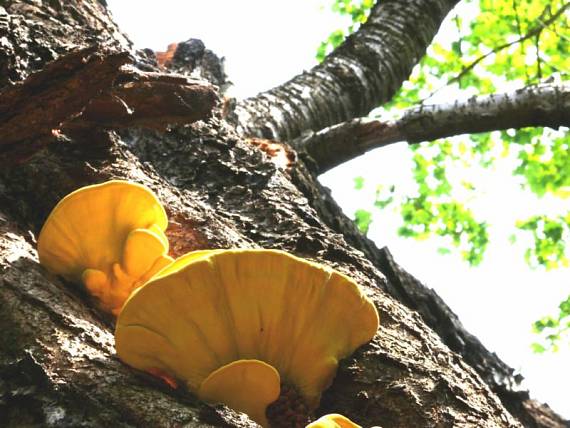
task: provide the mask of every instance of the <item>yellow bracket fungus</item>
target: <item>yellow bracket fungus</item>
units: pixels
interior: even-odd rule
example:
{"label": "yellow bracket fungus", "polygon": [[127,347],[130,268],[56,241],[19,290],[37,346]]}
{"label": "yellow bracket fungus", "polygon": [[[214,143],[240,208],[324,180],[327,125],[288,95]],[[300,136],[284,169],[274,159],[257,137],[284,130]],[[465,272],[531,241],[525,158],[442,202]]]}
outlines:
{"label": "yellow bracket fungus", "polygon": [[361,428],[361,426],[354,423],[349,419],[339,414],[329,414],[322,417],[317,420],[306,426],[306,428]]}
{"label": "yellow bracket fungus", "polygon": [[113,180],[105,183],[81,188],[64,197],[52,211],[41,230],[38,240],[38,251],[40,262],[46,269],[71,281],[82,281],[91,295],[95,297],[101,309],[117,315],[131,292],[149,279],[158,271],[173,261],[168,255],[168,242],[164,233],[168,224],[166,213],[155,195],[144,186],[126,181]]}
{"label": "yellow bracket fungus", "polygon": [[280,390],[280,376],[275,368],[259,360],[238,360],[225,365],[211,373],[201,384],[197,393],[203,400],[214,403],[223,403],[235,410],[248,414],[253,420],[264,426],[269,425],[265,413],[267,406],[279,398]]}
{"label": "yellow bracket fungus", "polygon": [[322,391],[330,385],[335,375],[339,360],[351,354],[356,348],[370,340],[377,331],[379,320],[375,307],[362,293],[356,283],[336,271],[276,250],[207,250],[188,254],[175,261],[131,295],[118,318],[115,333],[117,353],[124,362],[140,370],[163,373],[186,383],[189,389],[207,401],[222,402],[247,413],[260,424],[267,425],[265,409],[271,398],[278,396],[279,381],[294,386],[312,409],[318,405]]}

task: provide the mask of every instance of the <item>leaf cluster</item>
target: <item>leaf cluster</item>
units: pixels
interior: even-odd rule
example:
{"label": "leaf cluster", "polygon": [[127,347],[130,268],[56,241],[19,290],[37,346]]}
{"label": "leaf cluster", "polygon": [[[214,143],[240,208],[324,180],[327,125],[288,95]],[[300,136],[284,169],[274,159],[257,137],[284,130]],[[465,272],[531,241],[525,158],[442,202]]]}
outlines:
{"label": "leaf cluster", "polygon": [[570,342],[570,294],[565,300],[560,303],[558,307],[559,311],[557,315],[544,317],[533,324],[533,331],[540,336],[540,340],[532,344],[532,348],[535,352],[540,353],[547,351],[556,351],[560,348],[560,343],[566,343]]}

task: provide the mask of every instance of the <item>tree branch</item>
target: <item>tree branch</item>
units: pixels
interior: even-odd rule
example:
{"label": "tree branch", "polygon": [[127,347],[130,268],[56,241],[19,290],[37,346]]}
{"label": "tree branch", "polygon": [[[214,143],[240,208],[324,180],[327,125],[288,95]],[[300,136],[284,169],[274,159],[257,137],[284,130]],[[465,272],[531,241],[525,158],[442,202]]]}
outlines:
{"label": "tree branch", "polygon": [[297,139],[292,144],[296,149],[308,153],[316,162],[319,174],[371,150],[404,140],[411,144],[468,133],[474,133],[534,126],[544,126],[554,128],[562,126],[570,126],[570,84],[544,84],[535,86],[528,86],[510,93],[503,93],[473,97],[465,101],[457,101],[451,104],[443,104],[415,107],[407,110],[396,120],[385,122],[376,119],[362,118],[340,124]]}
{"label": "tree branch", "polygon": [[177,75],[149,72],[143,72],[132,69],[128,69],[117,77],[117,84],[109,91],[91,101],[80,116],[67,126],[121,128],[137,126],[147,128],[164,130],[167,125],[187,124],[210,117],[212,110],[219,100],[215,87],[205,81]]}
{"label": "tree branch", "polygon": [[292,140],[307,130],[318,130],[366,114],[373,108],[391,98],[423,55],[446,15],[458,0],[386,0],[376,3],[366,23],[355,33],[350,36],[319,65],[295,77],[287,83],[251,98],[238,102],[230,118],[244,135],[281,140]]}

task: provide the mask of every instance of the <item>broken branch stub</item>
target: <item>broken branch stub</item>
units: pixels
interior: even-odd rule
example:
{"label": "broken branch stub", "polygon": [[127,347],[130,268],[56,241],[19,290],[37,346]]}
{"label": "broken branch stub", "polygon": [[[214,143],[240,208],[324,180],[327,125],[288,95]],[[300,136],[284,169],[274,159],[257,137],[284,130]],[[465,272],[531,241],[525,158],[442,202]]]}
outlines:
{"label": "broken branch stub", "polygon": [[219,97],[215,87],[207,82],[178,75],[140,72],[132,68],[123,72],[118,78],[121,82],[110,91],[103,94],[90,102],[86,107],[82,114],[67,125],[71,127],[86,127],[101,126],[114,128],[136,126],[155,129],[164,129],[169,125],[190,123],[210,117],[212,111],[219,101]]}
{"label": "broken branch stub", "polygon": [[58,128],[62,122],[80,113],[86,104],[103,91],[111,87],[122,65],[129,61],[129,55],[125,52],[111,52],[95,46],[75,51],[61,57],[47,66],[42,71],[32,74],[23,82],[7,88],[0,93],[0,153],[2,161],[25,158],[38,150],[50,140],[49,136],[52,130]]}
{"label": "broken branch stub", "polygon": [[57,59],[42,70],[29,76],[25,81],[0,92],[0,163],[25,160],[53,140],[52,135],[57,129],[70,130],[93,128],[111,128],[137,126],[156,129],[164,129],[171,124],[185,124],[208,118],[219,100],[217,89],[207,82],[174,75],[159,73],[145,73],[124,65],[133,61],[128,52],[118,52],[96,46],[74,51]]}

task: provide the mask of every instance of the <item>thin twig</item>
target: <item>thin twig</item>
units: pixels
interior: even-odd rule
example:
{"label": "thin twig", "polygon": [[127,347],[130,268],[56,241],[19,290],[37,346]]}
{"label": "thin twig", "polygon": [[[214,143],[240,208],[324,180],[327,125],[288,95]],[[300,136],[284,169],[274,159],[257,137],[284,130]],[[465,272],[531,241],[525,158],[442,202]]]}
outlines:
{"label": "thin twig", "polygon": [[537,61],[537,77],[540,81],[542,78],[542,73],[541,62],[542,60],[540,54],[540,45],[539,47],[540,41],[540,37],[541,33],[539,32],[535,38],[535,45]]}
{"label": "thin twig", "polygon": [[546,27],[553,23],[570,5],[570,1],[563,6],[553,15],[547,21],[542,21],[541,18],[548,9],[547,7],[538,19],[539,25],[535,27],[525,35],[511,42],[505,43],[496,47],[487,53],[478,58],[472,62],[453,78],[449,80],[444,84],[425,98],[421,100],[420,104],[424,103],[444,88],[455,82],[456,82],[469,72],[477,65],[492,54],[496,54],[500,51],[529,39],[535,36],[539,33]]}
{"label": "thin twig", "polygon": [[[513,3],[513,7],[515,14],[515,19],[519,38],[523,37],[522,28],[519,15],[518,10],[517,0],[513,0],[512,5]],[[525,80],[528,85],[530,82],[530,77],[528,73],[528,69],[526,63],[526,61],[524,64]],[[525,56],[526,58],[526,53],[524,44],[524,40],[522,43],[521,41],[521,53],[524,59]]]}

